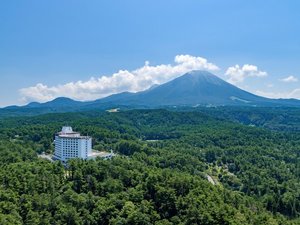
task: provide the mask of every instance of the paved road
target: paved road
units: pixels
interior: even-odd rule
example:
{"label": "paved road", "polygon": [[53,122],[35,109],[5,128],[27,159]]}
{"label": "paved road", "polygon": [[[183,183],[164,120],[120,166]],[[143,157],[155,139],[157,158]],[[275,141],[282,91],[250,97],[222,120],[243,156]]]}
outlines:
{"label": "paved road", "polygon": [[50,161],[53,162],[52,155],[41,154],[37,156],[40,158],[42,158]]}

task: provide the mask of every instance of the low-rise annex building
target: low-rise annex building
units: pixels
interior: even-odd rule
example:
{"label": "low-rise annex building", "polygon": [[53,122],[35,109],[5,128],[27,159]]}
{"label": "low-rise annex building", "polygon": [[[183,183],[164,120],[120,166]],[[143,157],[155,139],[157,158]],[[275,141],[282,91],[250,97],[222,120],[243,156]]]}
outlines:
{"label": "low-rise annex building", "polygon": [[92,156],[92,138],[88,136],[81,136],[80,133],[76,132],[73,131],[72,127],[68,126],[64,126],[60,132],[55,135],[55,149],[53,157],[55,160],[59,160],[63,162],[67,162],[67,161],[72,158],[76,158],[87,159],[91,154]]}

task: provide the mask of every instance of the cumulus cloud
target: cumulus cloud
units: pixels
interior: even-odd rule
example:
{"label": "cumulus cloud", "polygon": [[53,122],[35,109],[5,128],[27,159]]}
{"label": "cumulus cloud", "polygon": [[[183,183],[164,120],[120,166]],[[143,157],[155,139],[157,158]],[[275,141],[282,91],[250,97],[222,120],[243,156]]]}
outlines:
{"label": "cumulus cloud", "polygon": [[298,88],[299,89],[295,89],[289,92],[269,92],[257,90],[256,93],[258,95],[263,96],[269,98],[277,99],[280,98],[284,98],[288,99],[292,98],[296,99],[300,99],[300,89]]}
{"label": "cumulus cloud", "polygon": [[288,83],[297,82],[298,82],[298,78],[291,75],[292,76],[285,77],[287,78],[280,79],[280,81]]}
{"label": "cumulus cloud", "polygon": [[227,81],[233,84],[236,84],[241,83],[248,77],[264,77],[268,75],[267,72],[261,71],[259,70],[257,66],[253,65],[246,64],[242,66],[236,65],[228,68],[225,74],[228,78],[228,80]]}
{"label": "cumulus cloud", "polygon": [[149,88],[155,84],[161,84],[169,81],[183,74],[192,70],[205,70],[214,71],[219,69],[215,64],[208,62],[205,58],[188,55],[177,55],[174,60],[174,64],[164,64],[152,66],[147,60],[143,66],[132,71],[125,70],[121,70],[111,75],[105,75],[97,78],[93,77],[86,81],[77,81],[55,86],[48,87],[47,85],[40,83],[34,86],[21,89],[19,91],[22,97],[21,102],[26,103],[33,101],[46,102],[58,97],[69,97],[78,100],[92,100],[104,97],[109,95],[126,91],[135,92],[144,90]]}

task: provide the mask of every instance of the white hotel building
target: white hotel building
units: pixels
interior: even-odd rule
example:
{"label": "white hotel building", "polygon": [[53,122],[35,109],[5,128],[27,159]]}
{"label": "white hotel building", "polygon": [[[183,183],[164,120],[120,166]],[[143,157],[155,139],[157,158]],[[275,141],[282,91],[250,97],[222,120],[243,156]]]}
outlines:
{"label": "white hotel building", "polygon": [[55,151],[53,157],[54,159],[59,160],[63,162],[67,162],[69,159],[74,158],[78,158],[87,159],[90,154],[91,156],[92,152],[92,138],[88,136],[82,136],[77,132],[73,132],[72,127],[66,126],[62,128],[61,132],[57,133],[55,136]]}

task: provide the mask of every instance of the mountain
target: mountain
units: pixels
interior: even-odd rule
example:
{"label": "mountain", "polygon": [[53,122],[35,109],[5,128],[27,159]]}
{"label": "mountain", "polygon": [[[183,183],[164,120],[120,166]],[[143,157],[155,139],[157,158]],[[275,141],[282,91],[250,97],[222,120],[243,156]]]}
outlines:
{"label": "mountain", "polygon": [[45,103],[32,102],[25,106],[27,108],[60,108],[71,107],[71,108],[75,107],[79,107],[85,104],[84,102],[72,100],[72,99],[64,97],[60,97]]}
{"label": "mountain", "polygon": [[19,116],[30,116],[49,113],[66,112],[68,112],[81,111],[86,103],[84,102],[72,100],[73,99],[62,97],[60,97],[45,103],[32,102],[24,106],[9,106],[0,110],[0,118],[2,117]]}
{"label": "mountain", "polygon": [[191,107],[200,106],[267,106],[276,107],[285,106],[300,107],[300,101],[295,99],[270,99],[252,94],[237,87],[206,71],[192,71],[161,85],[156,85],[144,91],[135,93],[125,92],[113,95],[93,101],[85,102],[76,101],[68,98],[61,97],[45,103],[40,103],[34,102],[22,107],[12,106],[0,110],[0,115],[23,111],[32,113],[33,111],[36,113],[78,111],[94,109],[106,109],[115,107],[136,108],[180,107],[183,106]]}
{"label": "mountain", "polygon": [[152,107],[175,106],[223,106],[227,105],[248,106],[300,106],[300,101],[291,99],[270,99],[258,96],[243,90],[206,71],[192,71],[167,83],[154,87],[142,92],[134,93],[130,93],[126,92],[107,97],[96,101],[99,104],[126,105]]}

